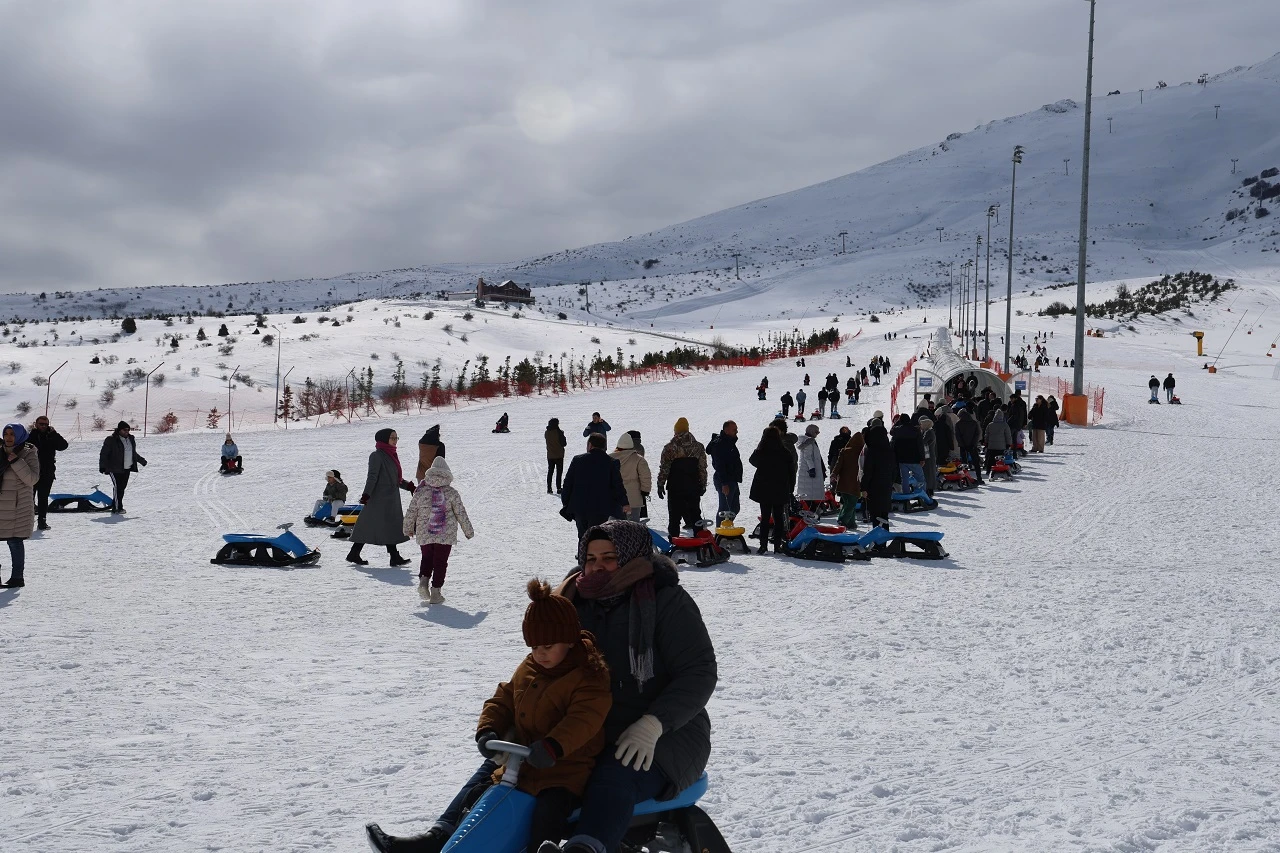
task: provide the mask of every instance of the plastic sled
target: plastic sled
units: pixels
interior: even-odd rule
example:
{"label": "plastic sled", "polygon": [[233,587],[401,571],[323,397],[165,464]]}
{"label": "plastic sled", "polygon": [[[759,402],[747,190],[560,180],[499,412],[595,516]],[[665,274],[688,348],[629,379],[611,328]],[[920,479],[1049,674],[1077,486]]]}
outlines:
{"label": "plastic sled", "polygon": [[992,463],[990,470],[990,475],[992,479],[1000,478],[1007,479],[1012,479],[1013,475],[1020,473],[1021,467],[1014,457],[1012,450],[1007,450],[1003,458],[999,459]]}
{"label": "plastic sled", "polygon": [[786,544],[787,552],[799,557],[837,562],[849,559],[868,560],[874,557],[900,557],[920,559],[942,559],[948,555],[941,543],[944,533],[931,531],[908,532],[904,533],[891,531],[887,524],[875,525],[863,534],[846,530],[842,525],[818,523],[811,513],[801,513]]}
{"label": "plastic sled", "polygon": [[894,512],[913,513],[936,509],[938,505],[937,501],[928,495],[922,484],[917,484],[913,474],[907,483],[903,485],[903,491],[891,494],[891,505]]}
{"label": "plastic sled", "polygon": [[111,510],[113,498],[101,491],[96,484],[92,492],[80,495],[63,493],[49,495],[48,512],[95,512]]}
{"label": "plastic sled", "polygon": [[840,510],[840,504],[836,495],[828,488],[825,492],[824,499],[820,501],[806,500],[799,501],[800,511],[809,511],[820,517],[837,514]]}
{"label": "plastic sled", "polygon": [[494,433],[510,433],[509,427],[504,427],[500,428],[496,427],[491,431]]}
{"label": "plastic sled", "polygon": [[1173,395],[1169,401],[1171,404],[1180,405],[1181,401],[1177,395]]}
{"label": "plastic sled", "polygon": [[[533,813],[535,798],[515,788],[521,763],[528,752],[526,747],[502,741],[491,741],[490,746],[507,751],[508,755],[502,781],[485,791],[444,846],[443,853],[523,853],[527,845],[528,828]],[[623,842],[623,849],[637,850],[644,844],[650,851],[669,850],[692,850],[701,853],[730,853],[730,849],[708,815],[695,805],[708,790],[708,778],[704,773],[695,783],[672,799],[663,801],[649,800],[636,805],[630,828]],[[670,825],[681,838],[673,846],[654,846],[653,842],[662,824]],[[382,832],[374,823],[366,826],[366,837],[375,853],[384,853],[388,848],[381,843]],[[577,811],[571,816],[567,836],[573,836],[578,815]]]}
{"label": "plastic sled", "polygon": [[793,422],[805,422],[807,419],[803,413],[799,412],[792,418]]}
{"label": "plastic sled", "polygon": [[834,419],[842,419],[842,415],[834,411],[830,413],[829,418]]}
{"label": "plastic sled", "polygon": [[704,520],[690,535],[678,536],[670,540],[653,529],[648,530],[656,550],[665,555],[673,557],[677,564],[688,563],[687,559],[684,555],[692,552],[695,556],[695,563],[700,569],[729,560],[729,552],[718,545],[712,532],[708,529],[710,522]]}
{"label": "plastic sled", "polygon": [[355,524],[363,505],[357,504],[355,505],[345,505],[339,508],[334,517],[336,521],[337,530],[333,533],[331,538],[340,539],[350,538],[350,530]]}
{"label": "plastic sled", "polygon": [[220,457],[219,470],[222,475],[235,475],[243,473],[243,467],[237,466],[234,460],[229,460],[224,457]]}
{"label": "plastic sled", "polygon": [[310,549],[290,531],[291,524],[287,523],[277,527],[285,532],[275,537],[253,534],[226,534],[222,537],[225,544],[210,562],[214,564],[278,566],[311,565],[318,561],[321,552]]}
{"label": "plastic sled", "polygon": [[735,524],[732,518],[724,517],[714,530],[714,543],[716,547],[725,551],[727,559],[728,549],[725,545],[736,543],[744,554],[749,553],[749,546],[745,539],[746,529]]}
{"label": "plastic sled", "polygon": [[809,419],[810,421],[819,420],[823,420],[824,416],[821,411],[816,410],[810,415]]}
{"label": "plastic sled", "polygon": [[939,490],[965,490],[981,485],[967,465],[951,464],[953,465],[940,466],[938,470],[939,478]]}

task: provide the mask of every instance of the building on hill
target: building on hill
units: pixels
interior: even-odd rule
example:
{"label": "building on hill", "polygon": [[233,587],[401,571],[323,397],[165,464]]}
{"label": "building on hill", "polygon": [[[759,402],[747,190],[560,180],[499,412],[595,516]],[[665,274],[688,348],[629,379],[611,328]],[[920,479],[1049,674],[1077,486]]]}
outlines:
{"label": "building on hill", "polygon": [[483,278],[478,278],[475,294],[477,301],[493,300],[505,302],[514,302],[531,304],[535,301],[530,289],[521,287],[512,280],[508,279],[499,285],[494,285],[486,283]]}

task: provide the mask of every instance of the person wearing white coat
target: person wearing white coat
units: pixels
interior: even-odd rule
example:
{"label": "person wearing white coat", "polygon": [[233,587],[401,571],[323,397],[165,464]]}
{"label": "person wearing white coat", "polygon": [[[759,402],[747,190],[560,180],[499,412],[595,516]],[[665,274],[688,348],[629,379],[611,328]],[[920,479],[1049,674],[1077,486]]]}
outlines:
{"label": "person wearing white coat", "polygon": [[798,463],[796,497],[803,501],[820,501],[825,498],[826,490],[827,473],[822,451],[817,442],[819,428],[817,424],[811,423],[806,427],[805,436],[797,444]]}

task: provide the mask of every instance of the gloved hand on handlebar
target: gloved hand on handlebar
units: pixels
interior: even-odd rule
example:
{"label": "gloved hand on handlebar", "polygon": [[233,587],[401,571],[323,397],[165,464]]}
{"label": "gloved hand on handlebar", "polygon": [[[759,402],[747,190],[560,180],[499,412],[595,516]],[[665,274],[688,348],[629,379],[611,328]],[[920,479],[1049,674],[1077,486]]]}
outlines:
{"label": "gloved hand on handlebar", "polygon": [[489,730],[479,732],[476,737],[476,741],[479,752],[487,758],[494,759],[499,755],[499,752],[488,748],[489,741],[500,739],[497,733]]}
{"label": "gloved hand on handlebar", "polygon": [[535,741],[529,745],[529,754],[525,762],[535,768],[542,769],[551,768],[562,755],[562,751],[558,743],[553,738],[543,738]]}

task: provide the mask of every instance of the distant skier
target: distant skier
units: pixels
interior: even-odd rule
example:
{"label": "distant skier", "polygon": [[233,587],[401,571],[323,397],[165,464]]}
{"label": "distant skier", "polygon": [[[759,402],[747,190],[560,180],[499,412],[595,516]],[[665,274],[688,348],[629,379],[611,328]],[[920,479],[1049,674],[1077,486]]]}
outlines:
{"label": "distant skier", "polygon": [[1164,380],[1163,383],[1163,388],[1165,391],[1168,402],[1172,402],[1174,397],[1175,381],[1173,374],[1170,372]]}
{"label": "distant skier", "polygon": [[1148,403],[1159,404],[1158,394],[1161,383],[1154,374],[1151,376],[1148,384],[1151,396]]}

